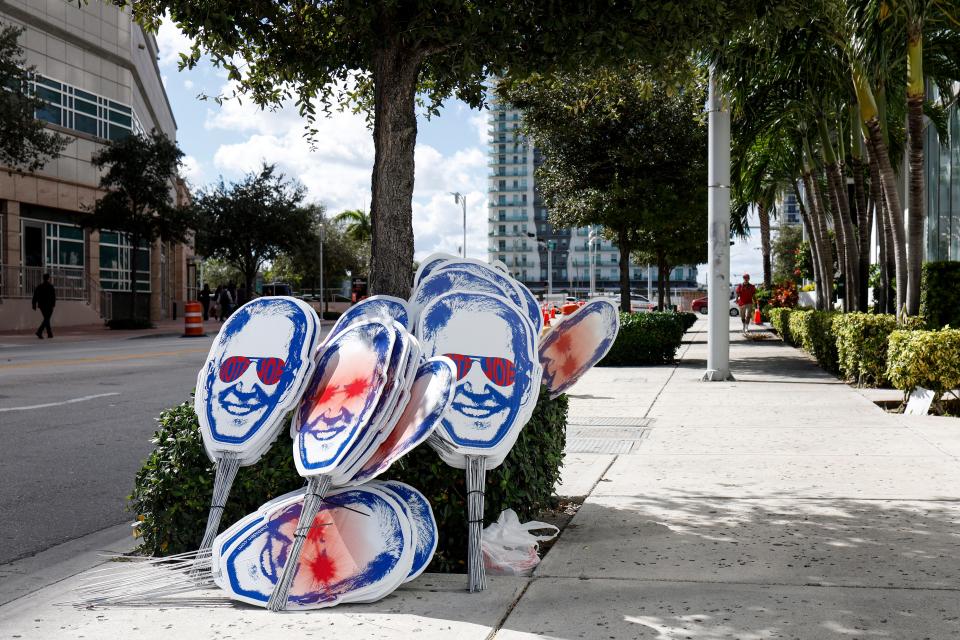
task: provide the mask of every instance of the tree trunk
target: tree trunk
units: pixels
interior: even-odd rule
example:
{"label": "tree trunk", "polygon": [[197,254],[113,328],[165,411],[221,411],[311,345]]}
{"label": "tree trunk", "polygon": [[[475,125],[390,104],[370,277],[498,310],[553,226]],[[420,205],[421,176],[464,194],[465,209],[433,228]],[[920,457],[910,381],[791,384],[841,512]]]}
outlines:
{"label": "tree trunk", "polygon": [[618,232],[617,242],[620,256],[619,261],[619,271],[620,301],[621,311],[629,313],[631,311],[629,258],[632,248],[629,237],[629,230],[625,228],[620,228]]}
{"label": "tree trunk", "polygon": [[657,309],[663,312],[665,303],[665,273],[666,263],[663,252],[661,250],[657,255],[657,269],[658,267],[657,282],[658,296]]}
{"label": "tree trunk", "polygon": [[909,181],[907,227],[907,278],[906,299],[907,313],[912,316],[919,314],[920,300],[920,280],[925,247],[923,238],[924,216],[923,194],[924,190],[924,149],[923,104],[925,97],[922,68],[922,29],[915,23],[908,28],[908,73],[909,79],[907,93],[909,144]]}
{"label": "tree trunk", "polygon": [[[823,284],[820,266],[819,245],[812,227],[809,213],[801,198],[798,197],[798,207],[800,211],[801,219],[806,230],[809,244],[810,244],[814,283],[816,288],[816,309],[824,309],[823,296]],[[796,188],[796,193],[800,194],[800,189]]]}
{"label": "tree trunk", "polygon": [[811,218],[819,247],[821,273],[824,286],[823,297],[824,310],[832,309],[833,297],[833,250],[827,230],[826,215],[823,209],[823,203],[820,195],[819,188],[813,175],[809,173],[804,173],[804,184],[808,194],[811,205]]}
{"label": "tree trunk", "polygon": [[869,305],[868,293],[869,283],[870,249],[871,232],[873,223],[872,209],[867,203],[863,161],[858,154],[851,159],[851,170],[853,174],[858,238],[858,280],[859,284],[858,299],[858,311],[867,312]]}
{"label": "tree trunk", "polygon": [[758,212],[761,240],[761,246],[763,265],[763,281],[764,287],[769,291],[772,287],[771,262],[771,251],[770,228],[769,210],[764,203],[758,203]]}
{"label": "tree trunk", "polygon": [[420,63],[420,54],[405,49],[395,42],[386,42],[384,48],[375,52],[373,61],[374,99],[374,132],[375,158],[372,176],[371,219],[372,229],[372,242],[369,286],[371,294],[384,294],[407,299],[411,293],[414,244],[412,221],[412,203],[415,162],[414,155],[417,132],[415,105],[416,87]]}
{"label": "tree trunk", "polygon": [[671,277],[672,265],[665,264],[664,271],[664,283],[665,301],[661,308],[662,311],[666,311],[672,306],[671,285]]}
{"label": "tree trunk", "polygon": [[843,309],[848,312],[856,307],[858,287],[857,280],[858,264],[857,239],[851,222],[850,211],[845,181],[842,175],[839,163],[833,151],[828,128],[824,118],[819,118],[818,122],[825,161],[825,170],[831,203],[831,209],[839,258],[839,266],[844,278],[844,292]]}
{"label": "tree trunk", "polygon": [[898,192],[896,188],[896,176],[891,164],[886,144],[883,139],[880,122],[875,116],[865,123],[870,134],[870,150],[876,155],[886,208],[893,241],[892,253],[895,262],[896,282],[896,314],[906,303],[907,261],[903,220],[903,210]]}
{"label": "tree trunk", "polygon": [[889,232],[888,217],[884,210],[884,201],[881,181],[879,171],[879,165],[873,152],[868,152],[868,166],[870,173],[870,189],[875,215],[877,230],[878,252],[878,262],[880,269],[880,281],[879,290],[875,292],[874,297],[877,302],[877,313],[889,313],[888,301],[890,293],[890,275],[888,267],[890,258],[890,246],[888,240]]}

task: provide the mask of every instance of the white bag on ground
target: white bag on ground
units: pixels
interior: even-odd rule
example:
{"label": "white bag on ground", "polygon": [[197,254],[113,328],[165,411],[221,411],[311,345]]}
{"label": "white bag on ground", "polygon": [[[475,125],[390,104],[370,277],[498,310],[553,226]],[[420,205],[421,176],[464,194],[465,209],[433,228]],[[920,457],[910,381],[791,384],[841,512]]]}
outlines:
{"label": "white bag on ground", "polygon": [[[486,527],[482,533],[482,550],[486,572],[490,575],[511,576],[529,576],[540,561],[537,551],[539,542],[550,540],[558,535],[559,529],[551,524],[535,521],[520,523],[517,514],[511,509],[506,509],[500,515],[497,522]],[[553,530],[550,535],[535,535],[530,532],[534,530]]]}

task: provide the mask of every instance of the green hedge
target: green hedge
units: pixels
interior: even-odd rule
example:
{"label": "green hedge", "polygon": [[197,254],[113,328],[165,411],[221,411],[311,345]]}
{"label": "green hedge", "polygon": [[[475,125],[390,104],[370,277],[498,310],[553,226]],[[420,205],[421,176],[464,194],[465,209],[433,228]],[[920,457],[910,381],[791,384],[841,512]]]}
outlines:
{"label": "green hedge", "polygon": [[794,309],[786,316],[789,329],[789,335],[796,345],[802,348],[816,358],[817,362],[826,370],[835,374],[839,373],[836,335],[833,326],[833,320],[838,314],[832,311],[802,310]]}
{"label": "green hedge", "polygon": [[954,261],[926,262],[922,269],[921,292],[921,304],[920,315],[925,318],[927,328],[936,330],[948,325],[954,328],[960,328],[960,262]]}
{"label": "green hedge", "polygon": [[620,329],[613,346],[609,352],[596,366],[625,366],[654,365],[672,362],[682,341],[684,330],[680,314],[668,312],[630,313],[620,313]]}
{"label": "green hedge", "polygon": [[837,336],[838,361],[840,373],[849,381],[855,381],[859,384],[879,386],[886,382],[885,372],[888,340],[891,333],[898,328],[895,316],[888,314],[848,313],[838,315],[834,320],[834,330]]}
{"label": "green hedge", "polygon": [[[141,551],[150,555],[167,555],[196,549],[203,535],[213,488],[214,469],[204,451],[192,403],[184,403],[161,413],[159,427],[152,441],[156,447],[137,474],[129,508],[140,522]],[[544,390],[530,421],[521,432],[515,445],[503,463],[486,475],[485,518],[493,522],[504,508],[513,508],[523,521],[534,517],[540,509],[550,504],[563,460],[566,433],[567,397],[563,395],[551,401]],[[431,571],[457,572],[465,570],[467,539],[464,471],[448,467],[424,444],[394,465],[384,477],[406,482],[423,492],[430,501],[437,519],[440,538]],[[272,498],[304,486],[304,479],[297,474],[292,457],[292,449],[285,427],[279,439],[256,465],[239,470],[222,519],[224,527],[238,520]]]}
{"label": "green hedge", "polygon": [[772,327],[781,338],[788,344],[794,344],[789,328],[789,317],[791,312],[791,308],[781,307],[769,308],[768,313]]}
{"label": "green hedge", "polygon": [[697,314],[690,312],[679,312],[676,314],[682,325],[684,333],[688,331],[696,323],[697,319]]}
{"label": "green hedge", "polygon": [[892,332],[889,338],[886,375],[895,387],[909,393],[918,386],[932,390],[939,394],[960,387],[960,329],[945,329],[940,331],[900,330]]}

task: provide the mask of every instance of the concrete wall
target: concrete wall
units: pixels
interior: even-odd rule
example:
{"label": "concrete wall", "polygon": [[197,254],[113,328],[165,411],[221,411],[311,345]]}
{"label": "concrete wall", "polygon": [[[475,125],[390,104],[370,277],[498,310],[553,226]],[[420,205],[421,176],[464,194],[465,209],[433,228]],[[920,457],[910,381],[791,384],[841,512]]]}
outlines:
{"label": "concrete wall", "polygon": [[[41,313],[32,309],[31,300],[22,298],[9,298],[0,300],[0,331],[35,330],[40,324],[42,320]],[[67,326],[102,324],[100,317],[92,308],[81,301],[69,300],[57,302],[51,322],[55,336],[58,327]]]}

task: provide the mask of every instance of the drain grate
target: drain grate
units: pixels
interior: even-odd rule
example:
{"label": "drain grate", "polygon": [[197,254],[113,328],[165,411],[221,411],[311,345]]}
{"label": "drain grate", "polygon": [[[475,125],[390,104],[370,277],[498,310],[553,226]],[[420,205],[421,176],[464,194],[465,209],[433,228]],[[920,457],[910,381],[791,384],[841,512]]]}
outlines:
{"label": "drain grate", "polygon": [[619,454],[629,454],[635,452],[649,434],[649,429],[645,428],[637,429],[592,428],[568,430],[566,453]]}
{"label": "drain grate", "polygon": [[568,425],[572,427],[589,426],[614,427],[646,427],[650,425],[651,420],[647,418],[623,417],[581,416],[573,416],[568,418]]}

